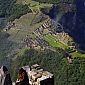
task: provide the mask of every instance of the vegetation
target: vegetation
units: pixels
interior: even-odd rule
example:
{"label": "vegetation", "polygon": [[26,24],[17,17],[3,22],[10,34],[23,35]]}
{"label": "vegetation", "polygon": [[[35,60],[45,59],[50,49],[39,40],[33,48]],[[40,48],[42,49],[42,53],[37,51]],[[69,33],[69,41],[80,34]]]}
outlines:
{"label": "vegetation", "polygon": [[46,70],[48,70],[48,71],[53,73],[54,75],[55,81],[55,85],[81,85],[82,82],[82,85],[84,85],[85,81],[85,63],[84,65],[85,60],[84,58],[82,59],[83,58],[78,58],[78,57],[73,60],[73,64],[69,64],[67,61],[65,53],[60,49],[58,47],[55,52],[50,50],[43,50],[45,51],[30,49],[30,50],[26,48],[26,49],[20,51],[19,54],[16,55],[16,59],[13,59],[11,65],[12,65],[11,67],[11,71],[13,75],[16,75],[11,77],[13,77],[13,80],[16,80],[17,74],[18,69],[23,66],[25,65],[29,65],[30,66],[37,63],[38,64],[43,68]]}
{"label": "vegetation", "polygon": [[43,38],[43,39],[49,43],[49,45],[50,45],[54,47],[68,49],[66,50],[70,51],[74,49],[70,49],[68,45],[63,44],[62,42],[58,41],[56,37],[52,35],[49,35]]}
{"label": "vegetation", "polygon": [[[26,14],[32,10],[34,11],[47,6],[53,6],[50,4],[57,3],[58,3],[62,1],[65,2],[70,3],[74,1],[75,0],[38,0],[29,2],[31,1],[29,0],[17,0],[23,2],[21,3],[17,2],[17,4],[16,5],[16,0],[0,0],[0,17],[5,17],[8,21],[12,21],[18,26],[13,29],[11,29],[6,32],[4,32],[0,30],[0,65],[8,65],[9,68],[10,66],[11,77],[12,75],[12,79],[14,82],[17,78],[17,73],[19,68],[23,66],[28,65],[30,66],[37,63],[38,64],[43,68],[48,71],[54,74],[55,81],[55,85],[84,85],[85,83],[85,54],[83,54],[79,52],[73,52],[69,54],[72,55],[72,63],[70,64],[67,59],[66,53],[61,49],[64,48],[70,52],[74,49],[69,48],[69,46],[68,45],[63,43],[58,40],[58,38],[52,35],[48,35],[43,38],[45,41],[49,43],[49,45],[55,48],[55,50],[52,49],[48,50],[47,49],[43,50],[38,49],[38,50],[33,49],[29,49],[22,46],[22,42],[26,37],[26,35],[30,35],[31,37],[36,38],[36,34],[32,34],[33,30],[34,30],[40,26],[40,24],[44,22],[44,20],[37,22],[39,17],[38,14],[36,19],[36,14],[31,14],[33,13]],[[44,30],[43,34],[47,34],[48,32],[48,30]],[[31,24],[33,20],[37,23],[31,25]],[[66,36],[67,40],[65,41],[68,41],[69,40],[69,36],[68,39]],[[70,46],[72,43],[65,42],[68,43]],[[28,1],[28,3],[23,3],[26,1]],[[60,35],[59,39],[61,37]],[[36,2],[37,1],[39,2]],[[43,2],[45,3],[42,3]],[[62,8],[62,5],[61,6]],[[23,15],[25,16],[22,16]],[[15,29],[16,28],[18,29]]]}
{"label": "vegetation", "polygon": [[16,5],[16,0],[0,0],[0,16],[3,17],[7,18],[9,22],[10,21],[12,21],[17,18],[18,18],[27,13],[31,11],[30,10],[28,6],[27,5],[17,4]]}
{"label": "vegetation", "polygon": [[79,52],[73,52],[70,54],[74,57],[72,58],[79,57],[85,58],[85,53],[83,54]]}
{"label": "vegetation", "polygon": [[24,5],[28,5],[29,7],[33,13],[38,12],[40,8],[48,7],[52,7],[52,4],[46,3],[41,3],[31,0],[25,0],[21,1],[17,1],[17,3],[22,3]]}
{"label": "vegetation", "polygon": [[10,11],[9,15],[10,15],[8,18],[9,21],[12,21],[16,19],[17,18],[19,18],[23,15],[29,12],[31,12],[31,11],[28,7],[27,5],[17,4],[15,4]]}
{"label": "vegetation", "polygon": [[0,0],[0,16],[8,16],[8,14],[10,10],[13,6],[16,1],[17,0]]}
{"label": "vegetation", "polygon": [[72,3],[75,1],[73,0],[42,0],[44,1],[40,0],[35,0],[42,3],[59,3],[63,2]]}
{"label": "vegetation", "polygon": [[16,49],[13,47],[17,47],[17,43],[13,42],[8,40],[8,38],[10,35],[8,33],[4,32],[0,32],[0,65],[5,65],[9,66],[9,62],[10,63],[8,59],[8,57],[9,59],[11,55],[13,50]]}
{"label": "vegetation", "polygon": [[[14,70],[12,70],[12,74],[16,75],[16,73],[19,67],[23,66],[24,65],[29,65],[30,66],[37,63],[38,64],[40,65],[45,69],[52,72],[53,74],[55,71],[52,69],[55,68],[57,69],[55,69],[57,73],[58,71],[57,67],[55,67],[59,65],[59,62],[60,62],[64,60],[62,60],[64,56],[64,52],[63,54],[62,50],[58,49],[56,50],[58,51],[54,52],[50,50],[40,51],[39,49],[38,51],[33,49],[27,50],[29,49],[23,49],[25,50],[21,50],[19,54],[16,55],[17,58],[16,59],[12,61],[12,68],[10,68]],[[55,77],[57,78],[56,74],[57,75],[56,73],[55,73]],[[58,61],[59,61],[58,63],[57,61]],[[14,72],[15,70],[15,74]]]}

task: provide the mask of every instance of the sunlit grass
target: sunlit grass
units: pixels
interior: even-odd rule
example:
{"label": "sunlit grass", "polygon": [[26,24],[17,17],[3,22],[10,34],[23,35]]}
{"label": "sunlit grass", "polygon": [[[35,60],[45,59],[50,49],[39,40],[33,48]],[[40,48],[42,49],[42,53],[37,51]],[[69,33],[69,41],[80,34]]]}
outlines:
{"label": "sunlit grass", "polygon": [[46,7],[52,7],[52,4],[44,3],[40,3],[35,1],[29,0],[17,0],[18,5],[20,3],[21,3],[25,5],[26,3],[32,11],[38,10],[38,9]]}
{"label": "sunlit grass", "polygon": [[85,58],[85,54],[83,54],[79,52],[72,52],[71,54],[73,58],[78,57]]}
{"label": "sunlit grass", "polygon": [[54,47],[65,48],[65,49],[69,47],[64,44],[58,41],[57,38],[52,35],[49,35],[43,38],[45,39],[43,40],[47,41],[50,45]]}

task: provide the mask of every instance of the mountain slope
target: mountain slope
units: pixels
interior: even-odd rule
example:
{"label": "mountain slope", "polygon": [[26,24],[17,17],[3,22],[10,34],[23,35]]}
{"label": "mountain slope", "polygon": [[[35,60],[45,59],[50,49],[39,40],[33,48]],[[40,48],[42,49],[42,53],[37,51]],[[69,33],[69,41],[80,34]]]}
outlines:
{"label": "mountain slope", "polygon": [[[0,65],[6,65],[10,70],[12,79],[14,82],[17,78],[17,73],[19,68],[23,66],[28,65],[30,66],[37,63],[45,69],[53,73],[54,75],[55,81],[55,85],[84,85],[85,83],[85,54],[79,50],[78,51],[78,46],[76,43],[74,38],[71,34],[75,33],[75,31],[78,32],[76,28],[75,30],[75,18],[79,16],[75,16],[75,9],[72,8],[75,7],[74,4],[70,3],[69,2],[73,0],[64,0],[68,2],[67,3],[63,2],[56,5],[46,3],[50,1],[49,3],[52,3],[52,1],[61,1],[59,0],[48,0],[44,3],[28,0],[17,0],[17,4],[15,5],[19,5],[22,9],[23,5],[30,8],[28,9],[31,9],[30,14],[29,12],[25,12],[25,14],[21,14],[18,18],[14,17],[13,20],[14,21],[9,22],[3,30],[0,31]],[[80,16],[79,20],[80,18],[79,22],[81,22],[79,25],[79,28],[84,27],[82,26],[83,18],[82,21],[81,21]],[[21,11],[22,13],[23,8],[22,11],[20,8],[19,12]],[[39,0],[37,0],[43,2],[44,0],[43,1]],[[15,6],[14,11],[15,9],[16,8],[18,10]],[[12,12],[12,16],[14,12]],[[78,33],[74,36],[76,37],[76,36]],[[80,38],[83,40],[81,37]]]}

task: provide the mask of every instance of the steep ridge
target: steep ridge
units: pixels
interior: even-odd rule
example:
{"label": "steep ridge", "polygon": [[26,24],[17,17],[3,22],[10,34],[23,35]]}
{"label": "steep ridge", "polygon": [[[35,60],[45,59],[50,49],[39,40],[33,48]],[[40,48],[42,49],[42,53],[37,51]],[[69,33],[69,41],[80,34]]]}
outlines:
{"label": "steep ridge", "polygon": [[[76,4],[77,8],[76,12],[69,12],[63,15],[60,21],[64,28],[64,31],[68,33],[69,35],[73,37],[74,41],[79,44],[80,49],[83,49],[83,51],[85,47],[84,46],[84,41],[85,43],[84,36],[84,30],[85,26],[84,25],[84,19],[85,21],[84,17],[85,15],[84,11],[85,13],[84,8],[85,8],[83,4],[84,4],[84,0],[81,1],[77,0]],[[76,35],[77,35],[77,36],[76,37]]]}
{"label": "steep ridge", "polygon": [[[55,78],[55,85],[69,85],[67,84],[73,85],[84,84],[85,79],[83,75],[85,74],[85,63],[84,65],[85,59],[85,54],[79,53],[78,52],[76,44],[76,42],[80,44],[80,43],[76,41],[77,37],[72,35],[76,34],[75,33],[77,34],[75,35],[82,34],[83,31],[79,30],[75,29],[76,28],[76,24],[77,12],[73,12],[75,11],[70,9],[74,8],[68,9],[66,8],[70,6],[69,2],[68,4],[66,3],[63,4],[64,5],[63,7],[65,7],[64,11],[60,12],[59,11],[57,7],[59,6],[53,4],[51,8],[47,7],[50,10],[49,13],[44,13],[47,11],[43,12],[42,9],[44,9],[44,8],[38,4],[40,3],[38,2],[37,1],[38,5],[35,6],[35,4],[33,5],[33,9],[31,5],[31,7],[33,10],[35,12],[25,14],[18,19],[16,19],[11,23],[11,27],[9,28],[10,24],[6,29],[5,27],[3,31],[10,35],[8,35],[4,42],[7,41],[7,48],[8,47],[10,48],[5,49],[7,54],[5,55],[4,56],[5,59],[1,59],[5,61],[0,62],[1,64],[6,65],[6,64],[10,67],[10,71],[12,76],[13,81],[15,81],[17,76],[18,69],[24,65],[30,65],[37,63],[41,65],[41,66],[54,74]],[[79,22],[79,29],[83,26],[82,25],[80,26]],[[17,3],[20,3],[24,1],[20,0],[18,0],[21,1]],[[58,5],[62,8],[62,3],[61,5]],[[2,48],[4,47],[0,46],[2,47],[0,49],[4,51]],[[46,3],[43,7],[46,6],[47,5]],[[32,4],[35,3],[33,0]],[[53,15],[50,15],[50,13],[52,14],[53,12]],[[80,22],[83,22],[83,19],[82,21],[80,20]],[[81,39],[82,40],[83,35],[82,37],[81,35]],[[63,10],[63,9],[60,9],[60,11]],[[41,10],[39,10],[39,6],[40,8]],[[61,15],[59,16],[59,12]],[[58,13],[54,12],[57,11]],[[77,36],[78,37],[80,37],[80,35],[79,36]],[[6,43],[3,43],[4,44],[6,44]],[[48,16],[49,14],[49,18]],[[58,19],[58,15],[59,17]],[[80,33],[78,32],[80,31]],[[75,40],[75,42],[73,41]],[[2,44],[1,42],[1,46]],[[76,57],[75,55],[76,53]],[[1,56],[3,56],[2,54]],[[71,5],[72,7],[72,4]],[[38,11],[35,11],[36,10]],[[45,19],[42,19],[43,18]],[[7,63],[4,63],[5,62]]]}

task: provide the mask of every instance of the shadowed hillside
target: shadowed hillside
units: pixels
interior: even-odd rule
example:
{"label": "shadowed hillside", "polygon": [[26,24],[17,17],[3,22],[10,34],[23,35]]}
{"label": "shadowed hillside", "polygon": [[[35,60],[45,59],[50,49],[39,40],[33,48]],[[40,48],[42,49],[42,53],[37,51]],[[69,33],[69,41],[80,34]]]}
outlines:
{"label": "shadowed hillside", "polygon": [[[85,22],[84,16],[85,18],[84,9],[84,0],[77,0],[74,4],[74,0],[32,0],[34,1],[28,0],[16,0],[18,1],[12,0],[0,0],[4,3],[1,3],[0,15],[1,19],[3,18],[5,23],[1,23],[3,22],[0,23],[6,25],[1,28],[0,33],[0,66],[2,65],[6,65],[9,69],[11,74],[12,80],[15,82],[17,78],[17,73],[20,67],[28,65],[30,66],[34,64],[38,64],[43,68],[48,71],[54,74],[55,84],[56,85],[84,85],[85,83],[85,56],[84,51],[79,50],[81,49],[85,50],[85,45],[84,47],[85,39],[85,31],[84,20]],[[7,2],[6,6],[3,5]]]}
{"label": "shadowed hillside", "polygon": [[81,1],[77,0],[76,3],[77,8],[76,12],[69,12],[63,15],[60,21],[60,22],[63,26],[64,27],[64,31],[69,34],[69,35],[73,37],[74,41],[79,44],[80,49],[85,49],[84,42],[85,44],[85,29],[84,31],[85,28],[84,23],[85,25],[84,21],[85,23],[85,17],[84,19],[85,15],[85,11],[84,10],[85,6],[82,4],[84,4],[84,0]]}

